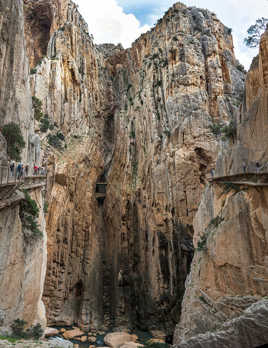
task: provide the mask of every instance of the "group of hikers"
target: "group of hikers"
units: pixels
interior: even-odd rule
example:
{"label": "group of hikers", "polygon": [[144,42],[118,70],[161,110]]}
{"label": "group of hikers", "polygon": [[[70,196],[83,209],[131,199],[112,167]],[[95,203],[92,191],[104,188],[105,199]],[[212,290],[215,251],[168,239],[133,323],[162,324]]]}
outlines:
{"label": "group of hikers", "polygon": [[[30,170],[30,168],[28,164],[24,165],[23,163],[19,163],[17,164],[13,161],[11,161],[9,166],[10,166],[10,176],[16,178],[20,180],[23,177],[31,175]],[[44,167],[39,167],[35,164],[33,167],[33,175],[45,175],[46,173],[46,171]]]}
{"label": "group of hikers", "polygon": [[[256,172],[257,174],[261,172],[261,170],[266,166],[263,166],[258,162],[255,163],[256,168]],[[243,173],[246,174],[248,171],[248,167],[245,161],[243,161],[242,165],[243,169]],[[214,177],[215,171],[216,170],[212,169],[210,170],[211,178],[213,178]]]}

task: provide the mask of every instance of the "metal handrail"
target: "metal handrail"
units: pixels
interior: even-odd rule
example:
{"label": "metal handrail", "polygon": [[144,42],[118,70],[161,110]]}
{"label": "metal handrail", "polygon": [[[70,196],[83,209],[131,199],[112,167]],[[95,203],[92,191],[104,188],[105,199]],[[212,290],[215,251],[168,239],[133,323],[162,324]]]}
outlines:
{"label": "metal handrail", "polygon": [[14,167],[14,169],[12,173],[10,167],[11,166],[5,166],[1,165],[0,168],[0,185],[16,184],[18,182],[25,182],[23,181],[27,178],[38,179],[44,178],[45,180],[47,177],[47,170],[45,170],[45,174],[44,175],[40,174],[34,175],[31,173],[26,174],[25,172],[21,175],[23,176],[18,175],[17,171],[17,167]]}

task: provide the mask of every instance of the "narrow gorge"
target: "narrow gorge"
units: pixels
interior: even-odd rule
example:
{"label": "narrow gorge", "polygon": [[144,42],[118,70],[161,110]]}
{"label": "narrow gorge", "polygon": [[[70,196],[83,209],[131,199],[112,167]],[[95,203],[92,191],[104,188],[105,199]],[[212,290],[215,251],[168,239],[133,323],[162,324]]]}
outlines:
{"label": "narrow gorge", "polygon": [[[24,319],[30,325],[39,323],[44,327],[78,327],[85,332],[99,332],[137,330],[144,332],[160,330],[173,340],[176,347],[234,347],[257,347],[268,343],[267,269],[268,265],[267,234],[267,185],[248,186],[241,182],[228,184],[211,180],[211,176],[220,177],[256,172],[256,163],[260,164],[262,172],[267,172],[266,130],[268,74],[268,33],[263,34],[260,45],[260,53],[247,73],[235,57],[231,29],[223,25],[212,12],[178,3],[172,6],[150,31],[142,35],[126,50],[119,44],[95,44],[87,24],[80,14],[77,5],[70,0],[0,0],[0,61],[1,77],[0,100],[0,168],[9,166],[10,154],[2,128],[12,122],[19,125],[26,145],[21,153],[22,163],[47,167],[46,185],[30,186],[29,194],[38,206],[39,237],[30,235],[22,217],[25,192],[18,187],[7,196],[6,185],[1,185],[0,196],[0,333],[6,334],[15,319]],[[256,325],[247,325],[252,318]],[[232,321],[238,324],[233,331]]]}

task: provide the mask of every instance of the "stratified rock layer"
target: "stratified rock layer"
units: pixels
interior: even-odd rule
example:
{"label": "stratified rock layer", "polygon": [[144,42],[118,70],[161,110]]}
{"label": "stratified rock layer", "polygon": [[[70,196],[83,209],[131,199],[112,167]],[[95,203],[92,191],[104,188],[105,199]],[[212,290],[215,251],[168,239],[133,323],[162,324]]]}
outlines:
{"label": "stratified rock layer", "polygon": [[[207,187],[194,221],[194,243],[197,250],[194,257],[190,274],[187,280],[181,320],[175,332],[175,342],[180,347],[253,347],[268,343],[267,330],[267,322],[264,318],[267,314],[267,301],[260,302],[244,312],[247,308],[267,295],[268,291],[268,274],[267,270],[268,254],[268,239],[267,235],[268,223],[267,205],[268,201],[268,191],[266,186],[251,187],[247,185],[226,185],[213,183]],[[246,88],[246,97],[240,113],[237,117],[237,139],[234,146],[223,147],[219,155],[217,163],[217,175],[221,176],[231,174],[247,172],[267,172],[267,93],[268,31],[261,38],[259,56],[255,58],[247,77]],[[225,325],[218,331],[221,325],[232,318],[236,318]],[[195,336],[204,332],[206,336]],[[260,178],[256,177],[256,183]]]}

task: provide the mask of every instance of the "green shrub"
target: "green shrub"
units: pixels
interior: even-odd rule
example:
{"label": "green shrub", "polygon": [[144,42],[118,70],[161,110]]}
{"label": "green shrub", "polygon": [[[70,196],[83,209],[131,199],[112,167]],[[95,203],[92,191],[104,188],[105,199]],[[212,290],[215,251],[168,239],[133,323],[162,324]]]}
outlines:
{"label": "green shrub", "polygon": [[35,74],[37,71],[37,69],[33,68],[30,70],[30,74]]}
{"label": "green shrub", "polygon": [[14,320],[11,326],[12,331],[15,337],[21,338],[25,338],[26,335],[24,330],[27,323],[26,321],[19,319],[15,319],[17,320]]}
{"label": "green shrub", "polygon": [[29,339],[33,338],[37,340],[41,338],[42,337],[44,332],[40,324],[39,323],[33,326],[32,326],[25,331],[25,327],[28,323],[26,321],[19,319],[14,320],[14,321],[11,326],[13,334],[16,337],[10,337],[10,342],[14,342],[19,338]]}
{"label": "green shrub", "polygon": [[130,138],[134,139],[136,136],[135,131],[133,128],[130,132]]}
{"label": "green shrub", "polygon": [[19,339],[14,337],[4,336],[0,335],[0,340],[5,340],[11,343],[14,343]]}
{"label": "green shrub", "polygon": [[20,216],[23,228],[24,228],[32,232],[32,237],[34,238],[38,238],[42,236],[42,232],[40,231],[39,226],[37,222],[37,219],[39,215],[39,209],[36,202],[30,197],[29,193],[25,190],[24,191],[24,200],[21,201],[20,206]]}
{"label": "green shrub", "polygon": [[10,158],[11,159],[19,162],[21,160],[21,156],[20,156],[22,151],[25,146],[25,142],[22,135],[19,125],[13,122],[11,122],[3,126],[2,131],[3,136],[6,138],[7,144],[7,152]]}
{"label": "green shrub", "polygon": [[32,102],[34,110],[34,115],[35,119],[39,121],[43,116],[42,107],[42,101],[36,97],[34,95],[32,98]]}
{"label": "green shrub", "polygon": [[212,123],[209,127],[212,132],[215,136],[219,136],[221,134],[222,124],[220,123]]}
{"label": "green shrub", "polygon": [[61,141],[64,141],[65,139],[65,137],[59,130],[56,135]]}
{"label": "green shrub", "polygon": [[224,125],[221,123],[214,123],[209,126],[210,129],[215,136],[223,135],[221,136],[224,138],[230,138],[234,140],[236,137],[236,122],[235,124],[234,120],[231,120],[229,124],[225,125]]}
{"label": "green shrub", "polygon": [[218,215],[219,216],[217,216],[211,220],[208,227],[218,227],[223,220],[224,222],[224,218],[222,218],[222,217]]}
{"label": "green shrub", "polygon": [[56,135],[49,134],[48,137],[48,143],[52,146],[60,150],[62,149],[62,141],[61,137],[59,137],[57,133]]}
{"label": "green shrub", "polygon": [[48,210],[48,203],[46,200],[44,203],[43,210],[44,214],[47,214]]}
{"label": "green shrub", "polygon": [[40,124],[41,122],[40,131],[45,133],[50,128],[50,124],[49,119],[47,113],[42,119],[41,117]]}
{"label": "green shrub", "polygon": [[31,327],[31,328],[27,330],[27,335],[30,339],[31,337],[37,340],[41,338],[43,336],[44,332],[44,331],[39,323],[37,324],[36,325]]}
{"label": "green shrub", "polygon": [[234,140],[236,137],[236,125],[234,121],[235,120],[231,120],[229,124],[224,126],[222,129],[222,133],[226,138],[230,138]]}
{"label": "green shrub", "polygon": [[204,233],[199,240],[197,246],[197,250],[200,251],[205,251],[207,248],[207,244],[206,246],[207,242],[208,234],[206,233]]}

